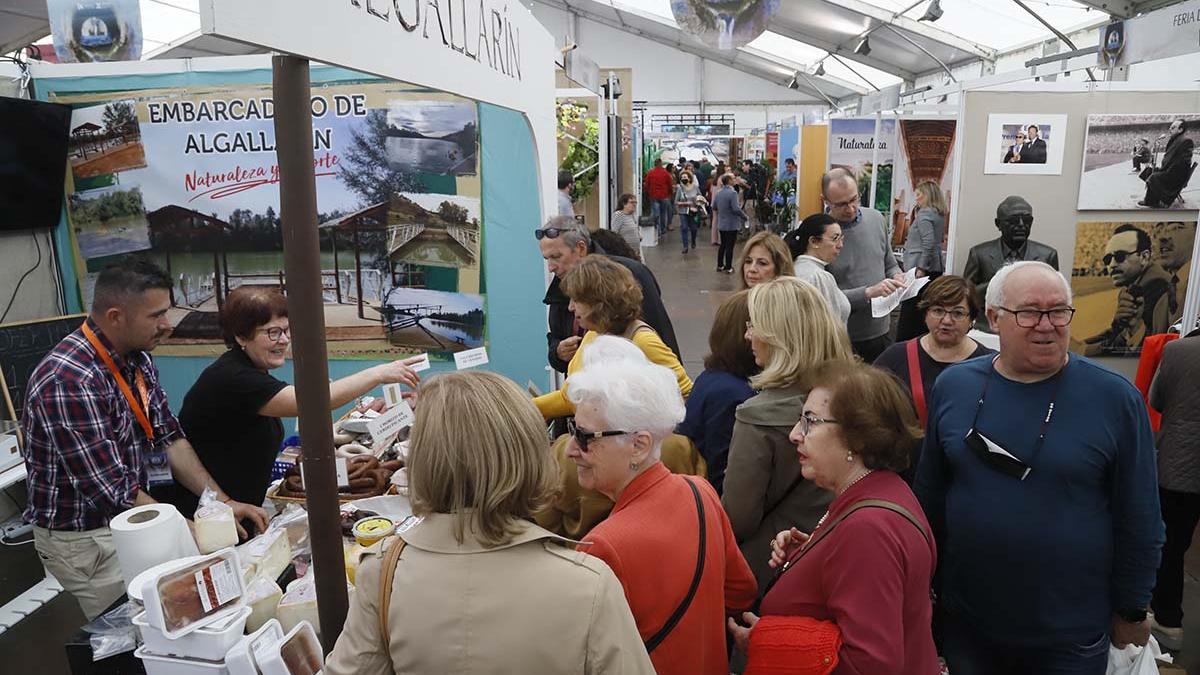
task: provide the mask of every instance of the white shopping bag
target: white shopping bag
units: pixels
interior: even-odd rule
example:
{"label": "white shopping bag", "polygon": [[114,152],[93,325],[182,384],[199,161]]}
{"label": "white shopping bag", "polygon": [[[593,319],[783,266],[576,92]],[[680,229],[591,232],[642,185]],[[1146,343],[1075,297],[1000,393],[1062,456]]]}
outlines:
{"label": "white shopping bag", "polygon": [[1158,675],[1159,672],[1156,659],[1163,656],[1160,647],[1152,635],[1149,642],[1144,648],[1130,645],[1122,650],[1110,645],[1106,675]]}

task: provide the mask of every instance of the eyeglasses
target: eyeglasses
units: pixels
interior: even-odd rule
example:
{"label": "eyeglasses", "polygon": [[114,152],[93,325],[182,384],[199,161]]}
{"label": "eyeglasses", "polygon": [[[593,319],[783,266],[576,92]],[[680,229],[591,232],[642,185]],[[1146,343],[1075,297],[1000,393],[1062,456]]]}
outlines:
{"label": "eyeglasses", "polygon": [[799,428],[802,436],[808,436],[813,427],[823,424],[837,424],[838,420],[820,418],[810,411],[805,411],[802,415],[799,421]]}
{"label": "eyeglasses", "polygon": [[1032,225],[1034,218],[1032,214],[1018,214],[1002,219],[1002,222],[1012,225],[1023,224],[1027,226]]}
{"label": "eyeglasses", "polygon": [[273,327],[262,330],[272,342],[278,342],[285,334],[289,339],[291,338],[290,327],[280,328],[282,327]]}
{"label": "eyeglasses", "polygon": [[1019,140],[1024,139],[1027,137],[1024,135],[1018,134],[1015,138]]}
{"label": "eyeglasses", "polygon": [[958,308],[950,310],[940,306],[936,306],[928,308],[927,313],[936,320],[942,320],[948,315],[956,322],[964,321],[970,317],[969,311]]}
{"label": "eyeglasses", "polygon": [[1128,257],[1137,253],[1137,251],[1131,251],[1120,250],[1105,254],[1102,260],[1104,265],[1108,266],[1112,264],[1114,260],[1118,264],[1123,264]]}
{"label": "eyeglasses", "polygon": [[840,202],[829,202],[829,206],[832,208],[836,208],[840,209],[849,207],[858,203],[860,199],[860,195],[856,192],[848,201]]}
{"label": "eyeglasses", "polygon": [[842,233],[837,233],[824,240],[835,244],[843,240],[844,236]]}
{"label": "eyeglasses", "polygon": [[1076,311],[1076,308],[1058,308],[1050,310],[1038,310],[1030,309],[1014,310],[1003,307],[997,308],[1013,315],[1017,325],[1024,328],[1033,328],[1040,324],[1042,317],[1047,317],[1051,325],[1055,327],[1064,327],[1070,324]]}
{"label": "eyeglasses", "polygon": [[554,239],[559,237],[566,230],[555,227],[548,227],[534,230],[535,238],[540,241],[544,238]]}
{"label": "eyeglasses", "polygon": [[610,437],[625,435],[632,433],[627,431],[610,430],[606,431],[589,431],[577,426],[573,419],[567,421],[567,431],[575,440],[583,452],[589,452],[588,445],[590,441]]}

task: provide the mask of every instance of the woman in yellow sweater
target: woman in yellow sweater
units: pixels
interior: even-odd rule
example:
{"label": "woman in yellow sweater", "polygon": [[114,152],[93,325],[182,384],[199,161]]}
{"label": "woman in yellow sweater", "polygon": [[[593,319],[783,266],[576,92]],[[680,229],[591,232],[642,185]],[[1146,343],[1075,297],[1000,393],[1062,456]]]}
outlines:
{"label": "woman in yellow sweater", "polygon": [[677,357],[652,328],[640,319],[642,296],[641,288],[629,270],[601,255],[591,255],[583,259],[563,278],[562,289],[571,301],[569,306],[579,326],[587,331],[568,366],[568,378],[562,389],[535,398],[534,403],[546,419],[574,415],[574,406],[566,395],[571,375],[582,367],[584,354],[593,340],[599,335],[614,335],[631,340],[651,362],[669,368],[675,373],[681,394],[685,399],[692,390],[692,383]]}

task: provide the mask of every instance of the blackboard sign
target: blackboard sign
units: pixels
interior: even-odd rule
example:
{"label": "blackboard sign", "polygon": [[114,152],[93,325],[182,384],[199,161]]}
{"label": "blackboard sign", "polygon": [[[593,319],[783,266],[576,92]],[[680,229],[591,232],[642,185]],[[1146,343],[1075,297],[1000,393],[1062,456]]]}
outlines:
{"label": "blackboard sign", "polygon": [[4,419],[18,420],[24,403],[26,389],[29,378],[38,364],[54,346],[83,323],[85,315],[79,314],[38,320],[0,325],[0,380],[6,405],[2,411]]}

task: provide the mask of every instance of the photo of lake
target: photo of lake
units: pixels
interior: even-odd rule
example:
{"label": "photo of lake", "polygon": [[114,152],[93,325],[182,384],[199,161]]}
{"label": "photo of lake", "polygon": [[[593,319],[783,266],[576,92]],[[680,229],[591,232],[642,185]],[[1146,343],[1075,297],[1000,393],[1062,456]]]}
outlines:
{"label": "photo of lake", "polygon": [[469,101],[403,100],[390,101],[387,111],[387,136],[384,148],[390,170],[413,171],[456,176],[476,174],[477,148],[477,120],[475,103]]}

